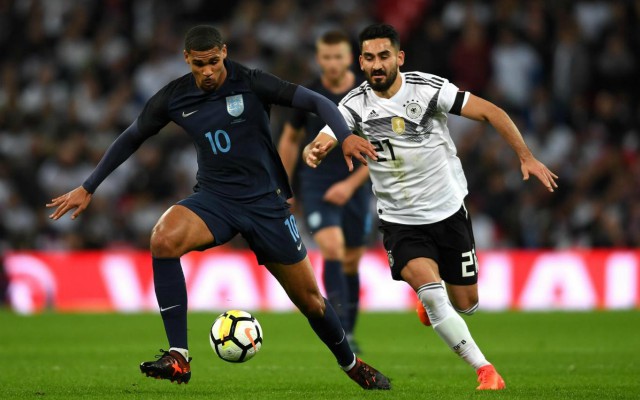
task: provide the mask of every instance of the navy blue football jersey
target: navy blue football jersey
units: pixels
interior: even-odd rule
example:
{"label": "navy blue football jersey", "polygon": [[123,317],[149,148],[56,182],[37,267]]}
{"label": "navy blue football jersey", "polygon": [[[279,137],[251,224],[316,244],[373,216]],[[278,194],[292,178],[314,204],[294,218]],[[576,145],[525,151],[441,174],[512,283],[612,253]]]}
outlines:
{"label": "navy blue football jersey", "polygon": [[297,86],[262,71],[248,68],[231,60],[224,60],[228,75],[222,85],[214,92],[205,92],[197,87],[193,75],[189,73],[169,83],[149,100],[138,118],[138,128],[145,136],[155,134],[171,120],[182,127],[193,140],[197,153],[198,172],[196,190],[203,190],[239,201],[250,201],[273,191],[278,191],[288,198],[292,192],[283,166],[271,136],[269,116],[271,104],[290,106]]}
{"label": "navy blue football jersey", "polygon": [[[315,182],[325,189],[330,185],[338,181],[346,179],[349,174],[348,168],[345,162],[341,148],[339,146],[329,153],[320,166],[316,169],[311,168],[303,162],[298,162],[298,168],[296,172],[299,178],[305,181],[311,181]],[[304,110],[294,109],[288,122],[296,129],[304,128],[305,132],[305,137],[302,143],[303,148],[312,141],[326,124],[323,120],[313,113],[309,113]],[[357,87],[363,80],[357,77],[354,86],[343,93],[336,94],[326,89],[322,82],[320,76],[307,85],[304,86],[326,97],[332,101],[337,105],[344,96],[346,96],[353,87]],[[354,168],[359,167],[359,162],[354,158]]]}

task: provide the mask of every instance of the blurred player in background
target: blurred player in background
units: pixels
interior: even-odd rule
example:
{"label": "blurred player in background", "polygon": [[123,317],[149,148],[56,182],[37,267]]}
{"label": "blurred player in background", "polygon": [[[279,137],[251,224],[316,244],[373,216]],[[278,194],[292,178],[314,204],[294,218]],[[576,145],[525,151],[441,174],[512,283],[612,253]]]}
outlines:
{"label": "blurred player in background", "polygon": [[[354,352],[359,350],[353,335],[359,304],[360,282],[358,272],[359,262],[365,250],[366,237],[370,233],[371,219],[369,208],[370,188],[363,184],[368,181],[368,171],[365,165],[356,165],[356,170],[351,174],[346,168],[340,151],[330,154],[316,171],[303,163],[296,169],[302,147],[311,142],[325,124],[319,117],[297,109],[285,124],[279,144],[279,152],[288,175],[293,180],[299,179],[298,196],[301,200],[307,224],[324,258],[323,280],[328,299],[340,317]],[[328,31],[316,41],[316,59],[322,74],[305,86],[323,95],[336,103],[361,82],[350,69],[353,59],[349,37],[341,31]]]}
{"label": "blurred player in background", "polygon": [[[477,371],[479,390],[496,390],[505,388],[504,380],[486,359],[473,339],[465,322],[456,312],[470,315],[478,308],[477,265],[471,221],[463,202],[467,192],[467,182],[447,127],[447,113],[461,115],[470,119],[489,122],[512,147],[521,161],[521,170],[526,181],[532,173],[553,193],[556,176],[532,155],[517,128],[505,112],[493,104],[458,88],[444,78],[420,72],[401,73],[399,69],[405,61],[397,33],[391,25],[379,24],[367,27],[360,35],[361,54],[359,60],[367,81],[347,95],[340,103],[339,108],[349,127],[367,138],[376,148],[378,160],[369,164],[374,193],[378,199],[377,208],[393,278],[407,282],[417,293],[425,308],[433,328],[447,345]],[[337,142],[330,127],[325,127],[302,154],[309,166],[317,166]]]}
{"label": "blurred player in background", "polygon": [[222,245],[239,233],[248,241],[260,264],[264,264],[281,284],[294,304],[301,310],[318,336],[334,354],[339,364],[352,379],[365,389],[390,389],[389,381],[380,373],[355,357],[336,313],[320,294],[309,259],[286,201],[292,195],[285,171],[272,141],[269,123],[269,111],[272,104],[279,104],[317,113],[338,132],[347,164],[352,168],[351,155],[366,163],[360,152],[376,157],[372,146],[365,140],[351,133],[333,102],[314,92],[258,70],[252,70],[227,59],[227,49],[219,32],[211,26],[195,26],[185,36],[184,57],[192,72],[169,83],[150,99],[137,119],[111,145],[94,171],[80,187],[53,200],[47,207],[57,207],[50,217],[55,220],[74,208],[73,220],[90,204],[92,194],[106,177],[137,150],[142,143],[172,121],[181,126],[193,140],[197,151],[198,171],[195,193],[171,207],[161,216],[151,234],[151,249],[155,291],[170,347],[170,351],[162,351],[157,360],[142,363],[139,369],[148,376],[186,383],[191,378],[187,339],[187,295],[180,257],[188,252]]}

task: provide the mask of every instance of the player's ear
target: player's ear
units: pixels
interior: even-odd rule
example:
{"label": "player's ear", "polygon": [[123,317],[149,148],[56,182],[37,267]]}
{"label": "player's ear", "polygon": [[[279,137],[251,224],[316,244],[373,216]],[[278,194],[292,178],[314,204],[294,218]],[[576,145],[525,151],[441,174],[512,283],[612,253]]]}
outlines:
{"label": "player's ear", "polygon": [[397,61],[398,67],[399,67],[403,65],[405,60],[405,55],[404,51],[400,50],[399,52],[398,50]]}
{"label": "player's ear", "polygon": [[183,53],[185,61],[188,64],[190,64],[189,60],[188,56],[189,58],[189,52],[188,54],[187,50],[183,50]]}
{"label": "player's ear", "polygon": [[226,44],[223,44],[221,51],[221,55],[223,60],[226,59],[227,55],[227,48]]}
{"label": "player's ear", "polygon": [[359,55],[359,60],[360,68],[363,72],[364,71],[363,60],[364,60],[362,55]]}

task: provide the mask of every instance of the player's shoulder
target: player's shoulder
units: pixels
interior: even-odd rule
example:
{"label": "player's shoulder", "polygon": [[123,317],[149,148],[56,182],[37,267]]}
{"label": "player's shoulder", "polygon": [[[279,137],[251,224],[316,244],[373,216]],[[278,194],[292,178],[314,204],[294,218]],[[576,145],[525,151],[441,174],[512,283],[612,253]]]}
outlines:
{"label": "player's shoulder", "polygon": [[419,71],[403,72],[402,74],[404,75],[405,81],[408,85],[423,86],[428,86],[433,88],[440,89],[444,84],[449,83],[447,79],[439,76]]}
{"label": "player's shoulder", "polygon": [[368,91],[372,90],[370,86],[367,81],[363,81],[362,83],[354,88],[346,94],[340,102],[341,105],[346,105],[364,101],[364,99]]}
{"label": "player's shoulder", "polygon": [[174,79],[168,83],[161,89],[160,89],[159,93],[163,93],[166,95],[171,95],[175,93],[180,92],[191,90],[195,84],[192,73],[187,73],[175,79]]}
{"label": "player's shoulder", "polygon": [[249,83],[252,87],[257,84],[261,84],[272,80],[277,77],[270,73],[258,68],[252,68],[238,62],[227,59],[225,62],[229,78],[236,81],[241,80]]}
{"label": "player's shoulder", "polygon": [[186,94],[187,95],[196,88],[195,82],[192,73],[188,73],[184,75],[174,79],[169,82],[158,91],[149,101],[154,107],[165,107],[181,98]]}

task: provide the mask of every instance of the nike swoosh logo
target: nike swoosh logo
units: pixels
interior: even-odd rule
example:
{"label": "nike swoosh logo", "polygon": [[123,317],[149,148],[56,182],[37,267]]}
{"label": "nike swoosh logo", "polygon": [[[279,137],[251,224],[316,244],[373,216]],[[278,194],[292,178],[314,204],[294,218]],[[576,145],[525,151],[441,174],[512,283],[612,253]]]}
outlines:
{"label": "nike swoosh logo", "polygon": [[244,332],[246,336],[249,340],[250,341],[252,346],[253,346],[254,350],[257,350],[256,347],[255,343],[250,333],[251,333],[251,328],[245,328]]}
{"label": "nike swoosh logo", "polygon": [[300,251],[302,246],[302,244],[301,242],[298,246],[297,244],[297,250]]}
{"label": "nike swoosh logo", "polygon": [[183,118],[186,118],[193,114],[194,114],[200,110],[196,110],[188,113],[185,113],[183,110],[182,114]]}
{"label": "nike swoosh logo", "polygon": [[175,305],[173,306],[172,306],[164,308],[161,307],[160,310],[162,312],[175,308],[181,306],[179,305]]}

